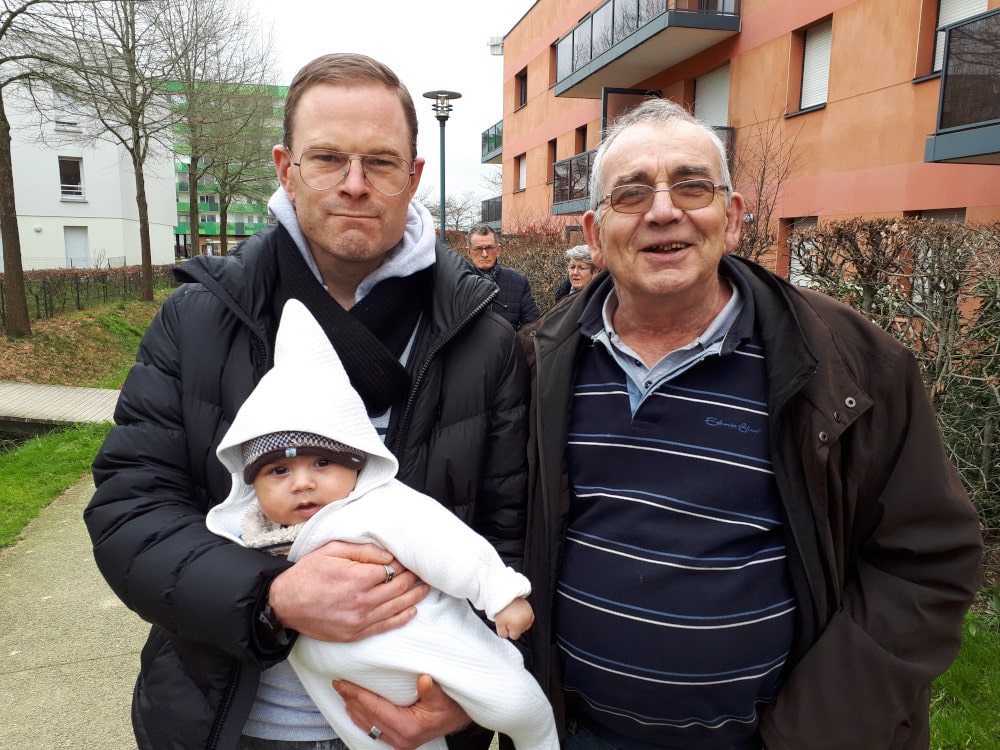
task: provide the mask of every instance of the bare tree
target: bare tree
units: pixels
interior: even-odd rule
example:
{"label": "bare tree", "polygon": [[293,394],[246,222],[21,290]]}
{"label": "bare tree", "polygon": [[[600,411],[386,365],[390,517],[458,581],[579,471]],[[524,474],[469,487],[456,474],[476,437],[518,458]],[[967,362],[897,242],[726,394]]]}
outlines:
{"label": "bare tree", "polygon": [[[445,196],[446,230],[466,230],[480,221],[481,209],[481,199],[470,190],[457,195],[451,194]],[[435,186],[427,185],[420,189],[415,198],[426,207],[436,222],[440,223],[440,205],[439,194]]]}
{"label": "bare tree", "polygon": [[[230,206],[264,202],[274,191],[277,181],[271,155],[272,146],[281,140],[282,130],[280,121],[276,119],[281,100],[276,87],[257,86],[248,89],[240,103],[240,111],[233,113],[235,127],[232,139],[224,151],[216,154],[205,171],[219,197],[220,241],[220,254],[225,255],[228,251],[227,226]],[[241,121],[234,119],[242,115],[246,118]]]}
{"label": "bare tree", "polygon": [[6,320],[6,334],[11,335],[30,335],[31,329],[24,283],[20,236],[18,227],[11,150],[11,127],[6,113],[5,94],[11,86],[25,81],[36,64],[52,62],[44,45],[39,45],[36,32],[44,25],[43,21],[47,14],[68,3],[60,0],[4,0],[0,10],[0,238],[2,238],[5,282],[3,295]]}
{"label": "bare tree", "polygon": [[[174,0],[100,0],[90,3],[65,5],[52,20],[57,26],[50,30],[47,43],[60,62],[41,68],[30,80],[37,111],[44,122],[58,117],[58,108],[50,106],[55,93],[67,94],[83,114],[81,131],[74,138],[107,140],[120,146],[129,156],[135,181],[142,271],[142,300],[153,300],[153,280],[149,209],[146,186],[146,167],[160,143],[169,139],[171,125],[167,95],[162,83],[171,77],[176,61],[163,42],[162,20]],[[166,149],[161,147],[159,157],[166,158]]]}
{"label": "bare tree", "polygon": [[1000,525],[1000,431],[1000,249],[1000,225],[982,226],[936,222],[928,220],[875,218],[831,222],[816,229],[791,234],[790,248],[810,279],[811,285],[846,302],[907,345],[918,359],[950,455],[977,504],[985,527],[995,533]]}
{"label": "bare tree", "polygon": [[499,166],[493,166],[486,171],[481,179],[481,183],[486,193],[490,196],[501,196],[503,191],[502,174],[502,168]]}
{"label": "bare tree", "polygon": [[165,24],[165,41],[179,62],[169,86],[177,96],[180,121],[178,132],[189,161],[190,202],[189,219],[191,250],[197,253],[199,248],[199,184],[216,162],[233,163],[227,153],[234,150],[242,156],[243,148],[240,143],[244,130],[256,122],[251,111],[258,104],[257,93],[266,83],[266,75],[275,68],[273,61],[273,45],[263,23],[244,5],[228,0],[178,0]]}
{"label": "bare tree", "polygon": [[784,184],[800,166],[795,146],[800,130],[787,131],[780,116],[763,120],[755,119],[754,123],[741,129],[735,151],[732,177],[735,189],[744,197],[746,216],[739,244],[735,253],[757,262],[777,244],[777,233],[774,216]]}

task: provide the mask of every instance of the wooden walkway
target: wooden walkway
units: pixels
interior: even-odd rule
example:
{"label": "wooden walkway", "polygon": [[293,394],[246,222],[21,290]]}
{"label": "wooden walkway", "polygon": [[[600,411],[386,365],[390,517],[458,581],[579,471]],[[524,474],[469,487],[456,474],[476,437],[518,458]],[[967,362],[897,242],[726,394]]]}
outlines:
{"label": "wooden walkway", "polygon": [[112,421],[114,410],[119,394],[118,390],[4,382],[0,381],[0,432],[15,432],[38,433],[57,427],[80,423]]}

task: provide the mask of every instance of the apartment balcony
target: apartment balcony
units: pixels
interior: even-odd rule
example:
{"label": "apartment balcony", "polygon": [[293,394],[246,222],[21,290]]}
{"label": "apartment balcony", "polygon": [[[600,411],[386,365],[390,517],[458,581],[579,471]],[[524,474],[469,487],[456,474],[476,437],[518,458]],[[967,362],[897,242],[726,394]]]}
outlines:
{"label": "apartment balcony", "polygon": [[592,12],[557,44],[556,96],[599,99],[604,87],[630,87],[739,33],[741,26],[741,0],[608,0]]}
{"label": "apartment balcony", "polygon": [[502,161],[502,143],[503,121],[501,120],[487,130],[482,133],[482,152],[481,163],[486,164],[500,164]]}
{"label": "apartment balcony", "polygon": [[927,138],[925,149],[925,162],[940,162],[1000,165],[1000,9],[996,9],[946,28],[945,56],[942,71],[936,132]]}
{"label": "apartment balcony", "polygon": [[558,215],[582,213],[589,209],[589,183],[593,158],[597,149],[578,154],[568,159],[555,162],[553,166],[553,190],[552,213]]}
{"label": "apartment balcony", "polygon": [[[596,149],[553,163],[553,186],[552,215],[581,214],[590,208],[590,178]],[[725,145],[730,171],[733,166],[735,128],[726,126],[713,128]]]}
{"label": "apartment balcony", "polygon": [[502,216],[502,198],[498,196],[481,201],[481,222],[487,224],[496,229],[500,228]]}

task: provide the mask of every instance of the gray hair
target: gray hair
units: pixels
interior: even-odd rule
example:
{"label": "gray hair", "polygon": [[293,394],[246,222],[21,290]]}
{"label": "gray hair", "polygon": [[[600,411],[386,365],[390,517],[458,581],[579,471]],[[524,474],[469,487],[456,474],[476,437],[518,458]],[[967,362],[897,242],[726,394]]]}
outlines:
{"label": "gray hair", "polygon": [[494,243],[499,243],[499,236],[496,230],[492,228],[489,224],[483,223],[473,226],[467,233],[467,239],[470,245],[472,237],[477,235],[481,236],[492,235]]}
{"label": "gray hair", "polygon": [[702,130],[710,139],[718,153],[720,168],[720,182],[729,188],[726,192],[727,206],[732,198],[731,177],[724,143],[716,132],[713,127],[698,119],[680,105],[668,99],[651,98],[616,119],[607,132],[594,157],[590,179],[590,208],[596,212],[599,221],[603,196],[603,162],[610,145],[626,130],[639,124],[653,124],[670,125],[676,123],[689,123]]}
{"label": "gray hair", "polygon": [[586,262],[593,268],[595,265],[590,252],[588,244],[579,244],[565,251],[565,256],[568,261],[572,261],[577,260]]}

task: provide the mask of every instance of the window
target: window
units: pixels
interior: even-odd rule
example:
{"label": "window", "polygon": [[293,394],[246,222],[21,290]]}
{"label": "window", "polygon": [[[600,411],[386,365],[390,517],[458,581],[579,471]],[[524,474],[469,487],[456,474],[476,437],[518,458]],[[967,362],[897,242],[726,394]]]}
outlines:
{"label": "window", "polygon": [[549,53],[549,77],[548,84],[549,88],[555,85],[559,79],[559,67],[558,46],[554,44],[550,46]]}
{"label": "window", "polygon": [[[984,12],[988,9],[988,0],[939,0],[937,29],[943,27],[966,19]],[[943,65],[944,48],[946,35],[944,31],[936,30],[934,53],[933,72],[940,72]]]}
{"label": "window", "polygon": [[557,139],[553,139],[548,141],[547,154],[547,183],[552,183],[554,179],[554,165],[556,161],[557,149]]}
{"label": "window", "polygon": [[522,155],[516,158],[517,173],[518,175],[517,190],[522,191],[526,189],[527,181],[527,164],[526,155]]}
{"label": "window", "polygon": [[515,76],[515,95],[516,99],[515,108],[525,107],[528,99],[528,82],[527,69],[525,68]]}
{"label": "window", "polygon": [[60,178],[60,190],[63,200],[84,200],[84,194],[82,172],[82,159],[69,157],[59,157],[58,162]]}
{"label": "window", "polygon": [[[952,275],[952,271],[942,267],[941,262],[949,253],[941,254],[941,248],[924,237],[911,244],[910,249],[912,253],[912,266],[910,276],[910,299],[915,306],[940,304],[942,294],[947,294],[947,285],[945,278]],[[962,208],[921,210],[918,217],[925,220],[932,220],[938,223],[966,223],[966,209]]]}
{"label": "window", "polygon": [[594,59],[609,49],[614,44],[612,12],[614,3],[606,3],[593,12],[592,21],[592,44],[591,54]]}
{"label": "window", "polygon": [[[790,283],[801,286],[809,286],[810,278],[805,271],[805,266],[802,258],[793,251],[790,256],[789,267],[789,279]],[[817,229],[818,225],[817,216],[795,218],[791,220],[790,233]],[[810,243],[802,246],[803,251],[808,252],[816,248]]]}
{"label": "window", "polygon": [[805,34],[800,105],[802,110],[823,105],[827,102],[832,33],[832,19],[807,30]]}
{"label": "window", "polygon": [[707,124],[715,126],[728,126],[728,108],[730,84],[730,65],[728,64],[696,79],[695,86],[695,100],[694,115]]}
{"label": "window", "polygon": [[587,129],[586,125],[578,127],[575,131],[574,144],[574,154],[580,154],[587,150]]}
{"label": "window", "polygon": [[77,103],[70,95],[63,91],[53,90],[54,121],[56,130],[71,131],[79,131],[79,119]]}
{"label": "window", "polygon": [[923,210],[919,212],[919,218],[927,220],[932,220],[941,223],[965,223],[966,219],[966,208],[953,208],[951,209],[937,209]]}

